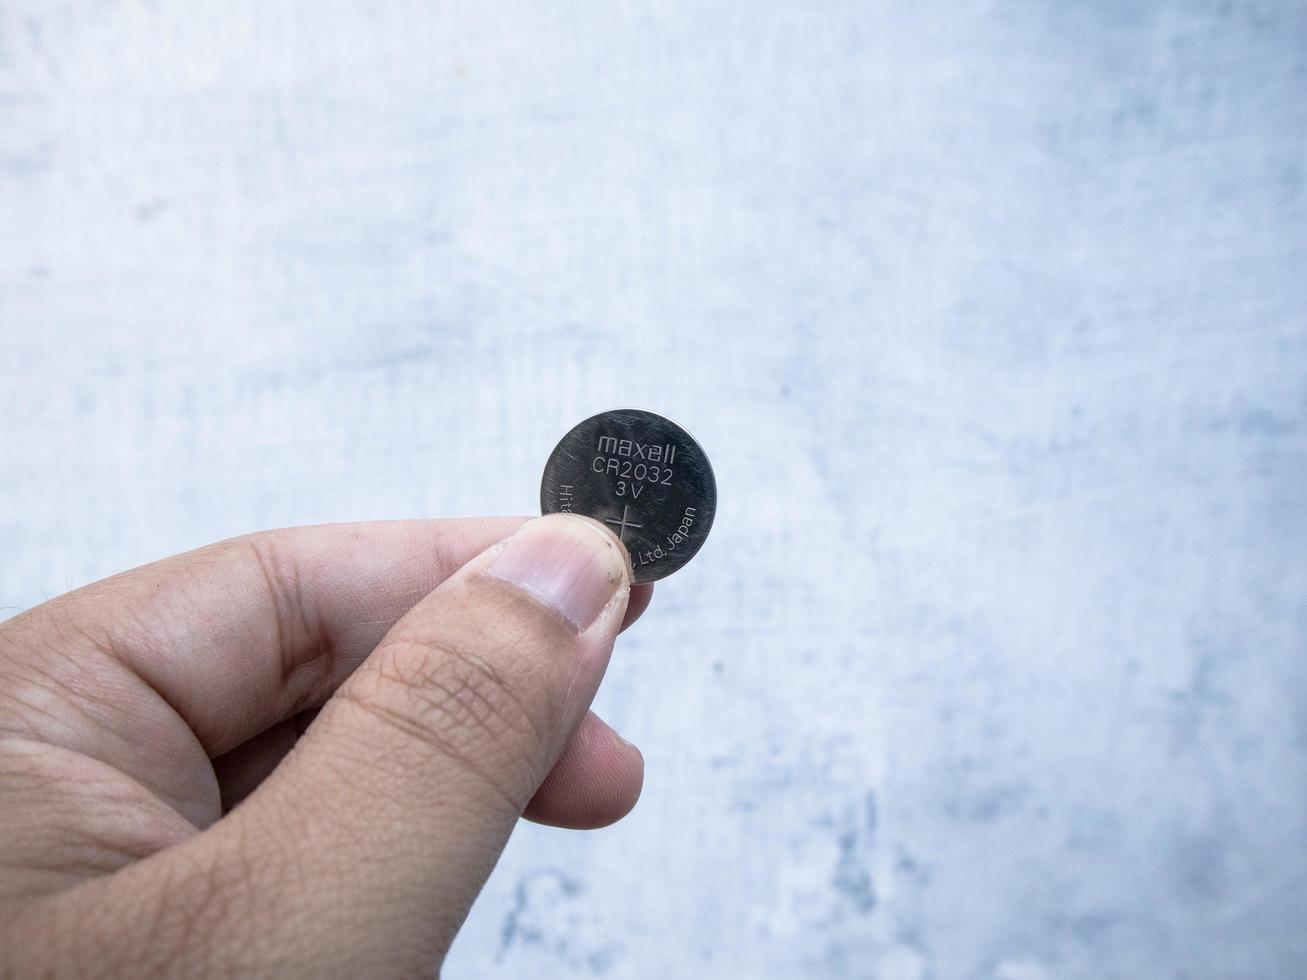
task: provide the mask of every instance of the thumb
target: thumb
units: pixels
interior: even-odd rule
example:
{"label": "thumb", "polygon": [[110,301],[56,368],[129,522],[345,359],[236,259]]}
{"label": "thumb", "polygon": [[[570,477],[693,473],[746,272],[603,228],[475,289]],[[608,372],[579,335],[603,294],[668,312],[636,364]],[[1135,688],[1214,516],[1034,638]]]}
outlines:
{"label": "thumb", "polygon": [[339,689],[275,777],[231,816],[236,837],[260,841],[257,859],[288,866],[277,880],[294,887],[295,920],[281,926],[307,942],[324,969],[392,975],[429,966],[444,953],[498,857],[516,821],[585,715],[607,663],[627,602],[631,577],[626,551],[609,531],[588,518],[558,514],[529,521],[511,538],[481,554],[402,618],[358,671]]}

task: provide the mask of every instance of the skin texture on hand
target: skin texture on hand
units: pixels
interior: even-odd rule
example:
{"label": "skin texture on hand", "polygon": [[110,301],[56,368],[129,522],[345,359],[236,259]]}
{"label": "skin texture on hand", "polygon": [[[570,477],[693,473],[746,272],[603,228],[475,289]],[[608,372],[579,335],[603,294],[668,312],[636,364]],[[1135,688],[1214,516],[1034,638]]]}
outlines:
{"label": "skin texture on hand", "polygon": [[510,518],[318,526],[249,535],[137,569],[69,593],[0,625],[0,975],[113,976],[186,975],[396,976],[433,974],[520,816],[565,827],[599,827],[625,816],[639,795],[644,760],[588,709],[618,633],[647,607],[652,588],[631,585],[629,558],[609,530],[584,517],[557,515],[526,521]]}

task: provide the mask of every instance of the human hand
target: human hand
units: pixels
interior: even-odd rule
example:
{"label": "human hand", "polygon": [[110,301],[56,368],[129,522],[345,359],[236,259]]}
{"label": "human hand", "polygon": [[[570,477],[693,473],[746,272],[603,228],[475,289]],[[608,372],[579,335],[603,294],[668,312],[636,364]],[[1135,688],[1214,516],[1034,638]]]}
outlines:
{"label": "human hand", "polygon": [[631,585],[629,558],[612,533],[585,517],[541,517],[318,526],[249,535],[153,564],[71,592],[0,625],[0,974],[77,976],[216,975],[390,976],[434,973],[520,816],[567,827],[597,827],[623,817],[639,796],[643,758],[588,710],[617,634],[647,606],[652,587]]}

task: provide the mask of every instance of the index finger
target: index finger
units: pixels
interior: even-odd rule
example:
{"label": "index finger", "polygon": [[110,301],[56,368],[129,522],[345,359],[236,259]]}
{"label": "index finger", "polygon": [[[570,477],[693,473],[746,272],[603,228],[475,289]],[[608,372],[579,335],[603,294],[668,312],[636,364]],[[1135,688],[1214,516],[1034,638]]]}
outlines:
{"label": "index finger", "polygon": [[[109,761],[158,791],[159,761],[140,757],[141,748],[158,742],[159,724],[145,709],[157,694],[183,719],[210,758],[222,754],[304,708],[319,704],[358,666],[402,615],[483,549],[509,536],[526,518],[508,517],[380,522],[312,526],[249,534],[164,560],[94,583],[10,620],[2,627],[15,659],[40,655],[41,682],[52,679],[79,695],[77,708],[93,717],[100,732],[82,733],[63,725],[48,737],[66,748]],[[116,732],[134,751],[120,754],[103,744],[104,732]],[[647,604],[647,595],[631,597],[632,618]],[[120,667],[137,679],[138,691],[123,682]]]}

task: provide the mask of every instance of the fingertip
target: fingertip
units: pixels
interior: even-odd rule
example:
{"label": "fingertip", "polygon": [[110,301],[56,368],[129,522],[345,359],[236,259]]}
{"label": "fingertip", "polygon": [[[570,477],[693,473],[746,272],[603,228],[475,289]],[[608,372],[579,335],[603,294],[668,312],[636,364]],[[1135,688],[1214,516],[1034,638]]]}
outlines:
{"label": "fingertip", "polygon": [[632,585],[629,595],[626,609],[620,630],[624,630],[635,622],[640,617],[650,604],[653,593],[653,583]]}
{"label": "fingertip", "polygon": [[639,800],[644,778],[644,760],[639,748],[623,739],[594,713],[589,712],[555,765],[525,809],[523,816],[537,823],[571,829],[595,829],[611,825],[627,815]]}

